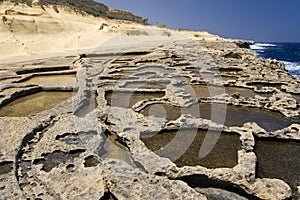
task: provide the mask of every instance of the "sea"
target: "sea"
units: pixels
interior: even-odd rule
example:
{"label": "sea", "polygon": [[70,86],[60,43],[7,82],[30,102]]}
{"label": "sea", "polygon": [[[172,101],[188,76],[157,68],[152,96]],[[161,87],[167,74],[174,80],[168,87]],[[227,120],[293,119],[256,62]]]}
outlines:
{"label": "sea", "polygon": [[289,73],[299,78],[300,78],[300,43],[268,43],[262,42],[264,43],[256,43],[253,45],[251,45],[251,49],[257,52],[259,56],[263,59],[267,59],[270,58],[275,59],[284,63]]}

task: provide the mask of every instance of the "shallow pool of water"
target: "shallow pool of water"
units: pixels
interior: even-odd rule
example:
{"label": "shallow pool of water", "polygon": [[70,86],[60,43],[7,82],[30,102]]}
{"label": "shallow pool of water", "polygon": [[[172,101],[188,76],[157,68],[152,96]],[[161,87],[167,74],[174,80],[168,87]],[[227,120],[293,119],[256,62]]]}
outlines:
{"label": "shallow pool of water", "polygon": [[253,90],[245,88],[235,87],[220,87],[216,86],[198,85],[192,85],[193,90],[195,93],[197,98],[205,98],[212,97],[218,95],[220,95],[226,93],[229,95],[237,94],[244,97],[249,98],[255,96],[255,92]]}
{"label": "shallow pool of water", "polygon": [[[224,122],[224,125],[229,126],[241,126],[245,123],[250,122],[254,122],[263,128],[268,131],[275,131],[287,127],[294,123],[300,123],[300,120],[294,120],[296,121],[286,119],[280,114],[257,108],[252,108],[241,106],[230,106],[222,104],[200,104],[199,108],[200,110],[200,114],[201,118],[210,119],[215,122],[220,123]],[[226,116],[225,121],[223,116]]]}
{"label": "shallow pool of water", "polygon": [[124,87],[127,88],[144,89],[165,89],[167,84],[169,83],[158,83],[152,82],[154,83],[148,82],[129,82],[127,83],[126,83]]}
{"label": "shallow pool of water", "polygon": [[119,142],[117,136],[113,135],[108,135],[105,141],[105,143],[102,150],[101,149],[100,156],[104,159],[114,159],[121,160],[127,163],[132,166],[134,166],[134,164],[131,158],[131,155],[128,149]]}
{"label": "shallow pool of water", "polygon": [[300,186],[300,175],[299,171],[300,167],[300,142],[282,141],[273,141],[260,139],[256,138],[255,152],[257,156],[257,178],[277,178],[282,180],[288,183],[292,188],[295,192],[297,190],[297,186]]}
{"label": "shallow pool of water", "polygon": [[[164,131],[156,134],[148,135],[146,134],[142,135],[141,139],[149,149],[161,156],[170,158],[171,160],[175,161],[175,164],[180,167],[187,166],[195,166],[199,165],[210,168],[233,167],[238,164],[238,157],[237,153],[240,148],[241,150],[241,144],[239,139],[239,135],[230,133],[211,131],[208,132],[204,130],[191,129],[188,130]],[[206,143],[210,143],[214,140],[217,141],[213,148],[204,158],[200,158],[199,153],[200,149],[204,144],[205,135],[209,135],[211,137],[206,139]],[[180,153],[183,155],[178,155]]]}
{"label": "shallow pool of water", "polygon": [[1,163],[0,164],[0,176],[8,173],[12,171],[13,167],[13,162],[3,162]]}
{"label": "shallow pool of water", "polygon": [[169,104],[164,104],[160,103],[162,104],[152,104],[146,107],[141,113],[145,116],[150,116],[158,118],[164,118],[169,121],[171,120],[175,120],[179,118],[183,112],[183,110],[179,108],[173,106]]}
{"label": "shallow pool of water", "polygon": [[19,90],[21,90],[21,88],[6,88],[8,89],[4,89],[4,90],[0,92],[0,95],[6,95],[11,94]]}
{"label": "shallow pool of water", "polygon": [[268,131],[275,131],[289,126],[294,123],[300,124],[300,120],[292,120],[286,119],[280,114],[257,108],[252,108],[240,106],[231,106],[223,104],[199,104],[199,106],[194,105],[189,108],[181,108],[175,107],[169,104],[151,104],[140,112],[145,116],[153,116],[159,118],[164,118],[168,120],[175,120],[179,118],[182,114],[190,114],[195,117],[200,118],[198,117],[211,120],[220,124],[224,124],[226,126],[243,126],[244,123],[250,122],[254,122],[263,128]]}
{"label": "shallow pool of water", "polygon": [[30,84],[42,85],[47,84],[74,84],[76,81],[76,74],[66,74],[62,75],[38,75],[34,76],[31,78],[23,82]]}
{"label": "shallow pool of water", "polygon": [[40,92],[19,98],[6,105],[5,106],[0,108],[0,117],[26,117],[30,115],[34,114],[50,109],[64,101],[72,97],[72,92],[50,92],[42,91],[44,92]]}
{"label": "shallow pool of water", "polygon": [[136,92],[138,91],[133,92],[129,92],[111,91],[107,91],[105,94],[105,98],[107,101],[107,105],[115,107],[132,108],[132,106],[136,104],[137,102],[148,99],[158,98],[162,98],[165,94],[164,92]]}
{"label": "shallow pool of water", "polygon": [[8,78],[6,79],[2,79],[0,82],[6,82],[4,83],[8,82],[12,82],[17,81],[21,78]]}

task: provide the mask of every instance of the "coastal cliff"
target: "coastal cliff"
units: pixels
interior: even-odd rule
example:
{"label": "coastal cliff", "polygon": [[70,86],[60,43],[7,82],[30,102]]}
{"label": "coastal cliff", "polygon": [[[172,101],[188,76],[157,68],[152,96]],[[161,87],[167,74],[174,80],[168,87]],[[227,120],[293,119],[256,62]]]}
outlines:
{"label": "coastal cliff", "polygon": [[71,1],[0,1],[0,12],[2,19],[0,26],[0,135],[0,199],[178,199],[220,199],[224,200],[267,199],[296,199],[300,197],[299,169],[300,113],[300,80],[289,74],[283,63],[271,59],[263,60],[248,48],[252,41],[230,40],[206,32],[183,30],[174,30],[145,24],[137,17],[125,11],[115,11],[101,4],[97,10],[90,9],[94,4],[89,0],[82,11],[78,0],[73,6],[65,5]]}
{"label": "coastal cliff", "polygon": [[[42,7],[47,5],[48,4],[63,6],[66,6],[78,11],[82,11],[92,15],[95,16],[107,17],[113,19],[127,20],[139,23],[147,24],[147,19],[143,19],[143,18],[135,15],[127,11],[123,11],[110,8],[107,6],[101,3],[96,2],[91,0],[41,0],[8,0],[11,2],[16,4],[14,5],[16,5],[20,3],[24,3],[29,6],[31,6],[38,5]],[[4,1],[6,0],[1,0]]]}

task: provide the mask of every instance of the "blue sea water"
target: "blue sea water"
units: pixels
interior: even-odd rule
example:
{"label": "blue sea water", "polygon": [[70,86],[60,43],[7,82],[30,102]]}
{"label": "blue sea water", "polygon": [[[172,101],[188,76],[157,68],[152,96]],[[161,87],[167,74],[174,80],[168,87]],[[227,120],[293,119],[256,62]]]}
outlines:
{"label": "blue sea water", "polygon": [[281,61],[285,64],[286,68],[289,72],[291,74],[299,78],[300,78],[300,43],[256,43],[253,45],[251,45],[251,49],[257,52],[262,59],[266,59],[270,58],[275,59],[279,61]]}

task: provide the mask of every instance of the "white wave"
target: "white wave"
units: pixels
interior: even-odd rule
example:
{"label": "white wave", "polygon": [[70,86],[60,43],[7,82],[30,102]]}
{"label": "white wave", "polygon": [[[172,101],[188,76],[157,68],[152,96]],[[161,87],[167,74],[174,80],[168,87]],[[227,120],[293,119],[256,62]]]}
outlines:
{"label": "white wave", "polygon": [[276,45],[275,44],[261,43],[256,43],[252,45],[250,45],[250,48],[253,50],[263,50],[269,47],[275,47]]}
{"label": "white wave", "polygon": [[266,47],[260,46],[256,44],[252,45],[250,45],[250,48],[253,50],[262,50],[266,49]]}
{"label": "white wave", "polygon": [[261,47],[273,47],[278,46],[274,44],[262,43],[257,43],[255,44]]}
{"label": "white wave", "polygon": [[292,62],[282,61],[285,65],[287,70],[290,71],[300,71],[300,63]]}

